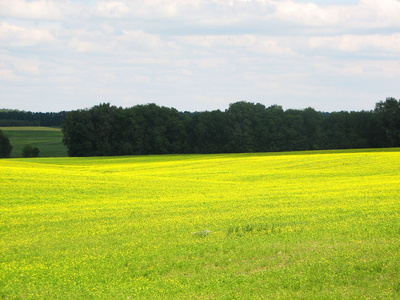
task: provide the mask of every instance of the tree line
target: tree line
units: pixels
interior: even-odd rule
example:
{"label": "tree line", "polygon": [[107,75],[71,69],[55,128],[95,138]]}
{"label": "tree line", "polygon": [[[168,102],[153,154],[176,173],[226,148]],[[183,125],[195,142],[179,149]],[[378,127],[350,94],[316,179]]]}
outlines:
{"label": "tree line", "polygon": [[114,107],[107,103],[101,104],[88,109],[71,111],[67,113],[62,125],[63,141],[67,147],[69,156],[99,156],[196,153],[230,153],[336,149],[400,147],[400,100],[388,98],[376,104],[375,109],[370,111],[321,113],[311,108],[301,110],[285,109],[277,105],[266,107],[261,104],[242,101],[231,104],[224,112],[219,110],[200,112],[180,112],[173,108],[161,107],[155,104],[139,105],[129,108]]}
{"label": "tree line", "polygon": [[45,112],[47,113],[39,112],[35,112],[15,110],[0,109],[0,127],[21,126],[52,126],[59,127],[62,123],[65,118],[67,113],[66,111],[56,112]]}

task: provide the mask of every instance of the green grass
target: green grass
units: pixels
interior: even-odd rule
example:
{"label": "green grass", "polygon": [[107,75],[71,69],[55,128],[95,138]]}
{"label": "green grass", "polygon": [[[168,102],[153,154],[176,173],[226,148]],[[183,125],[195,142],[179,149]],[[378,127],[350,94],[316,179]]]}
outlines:
{"label": "green grass", "polygon": [[400,149],[369,150],[353,151],[329,151],[263,154],[179,155],[124,157],[4,159],[0,163],[0,298],[7,299],[306,299],[400,299]]}
{"label": "green grass", "polygon": [[67,156],[67,148],[63,145],[62,141],[63,135],[59,128],[45,127],[0,127],[0,128],[8,137],[13,148],[10,157],[15,158],[22,157],[22,148],[26,145],[31,145],[39,148],[40,152],[39,156],[44,157],[63,157]]}

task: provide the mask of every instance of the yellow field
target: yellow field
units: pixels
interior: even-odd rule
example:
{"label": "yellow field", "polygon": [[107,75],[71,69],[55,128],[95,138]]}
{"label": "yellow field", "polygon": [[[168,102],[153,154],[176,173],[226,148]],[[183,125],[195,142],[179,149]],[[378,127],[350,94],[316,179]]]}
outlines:
{"label": "yellow field", "polygon": [[206,298],[227,299],[285,299],[400,298],[400,149],[390,149],[382,151],[331,151],[270,154],[194,155],[78,158],[0,159],[0,298],[7,299],[168,299]]}

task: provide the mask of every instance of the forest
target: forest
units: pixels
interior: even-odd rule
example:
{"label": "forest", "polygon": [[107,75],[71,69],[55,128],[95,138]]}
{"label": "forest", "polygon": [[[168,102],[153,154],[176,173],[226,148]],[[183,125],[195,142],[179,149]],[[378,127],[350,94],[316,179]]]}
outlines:
{"label": "forest", "polygon": [[67,113],[61,127],[64,135],[63,141],[70,156],[107,156],[130,155],[199,153],[234,153],[338,149],[400,147],[400,101],[392,97],[377,103],[372,111],[322,113],[310,108],[299,110],[290,109],[286,110],[277,105],[266,107],[262,104],[243,101],[231,104],[226,111],[180,112],[173,108],[161,107],[155,104],[137,105],[130,108],[123,108],[104,103],[88,109],[71,111]]}
{"label": "forest", "polygon": [[15,110],[4,109],[0,109],[0,127],[21,126],[60,126],[62,122],[65,118],[67,113],[66,111],[56,112],[58,113],[50,112],[45,113],[41,112],[35,112]]}
{"label": "forest", "polygon": [[[265,106],[261,104],[242,101],[231,104],[225,111],[218,110],[199,112],[180,112],[173,108],[161,107],[155,104],[138,105],[128,108],[118,107],[105,103],[86,109],[54,113],[37,113],[14,110],[0,110],[0,126],[50,126],[61,127],[63,134],[63,143],[67,147],[69,156],[117,156],[124,155],[214,153],[235,153],[340,149],[400,147],[400,100],[390,97],[383,101],[376,103],[374,110],[368,111],[350,112],[344,111],[327,113],[308,108],[301,110],[289,109],[285,110],[279,105]],[[7,137],[0,131],[0,157],[8,157],[12,148]]]}

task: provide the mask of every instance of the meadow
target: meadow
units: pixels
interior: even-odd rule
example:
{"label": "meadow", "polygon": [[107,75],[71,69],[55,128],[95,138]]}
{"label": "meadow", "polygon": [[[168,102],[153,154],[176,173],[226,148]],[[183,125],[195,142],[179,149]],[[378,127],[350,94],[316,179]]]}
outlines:
{"label": "meadow", "polygon": [[15,158],[22,157],[22,148],[26,145],[30,145],[36,147],[38,147],[40,151],[39,156],[44,157],[67,157],[67,148],[62,144],[63,135],[60,128],[48,127],[0,127],[0,128],[6,135],[9,139],[11,144],[13,147],[10,157]]}
{"label": "meadow", "polygon": [[119,157],[0,159],[0,298],[5,299],[307,299],[400,299],[400,149],[362,150],[243,154],[197,155],[172,155]]}

